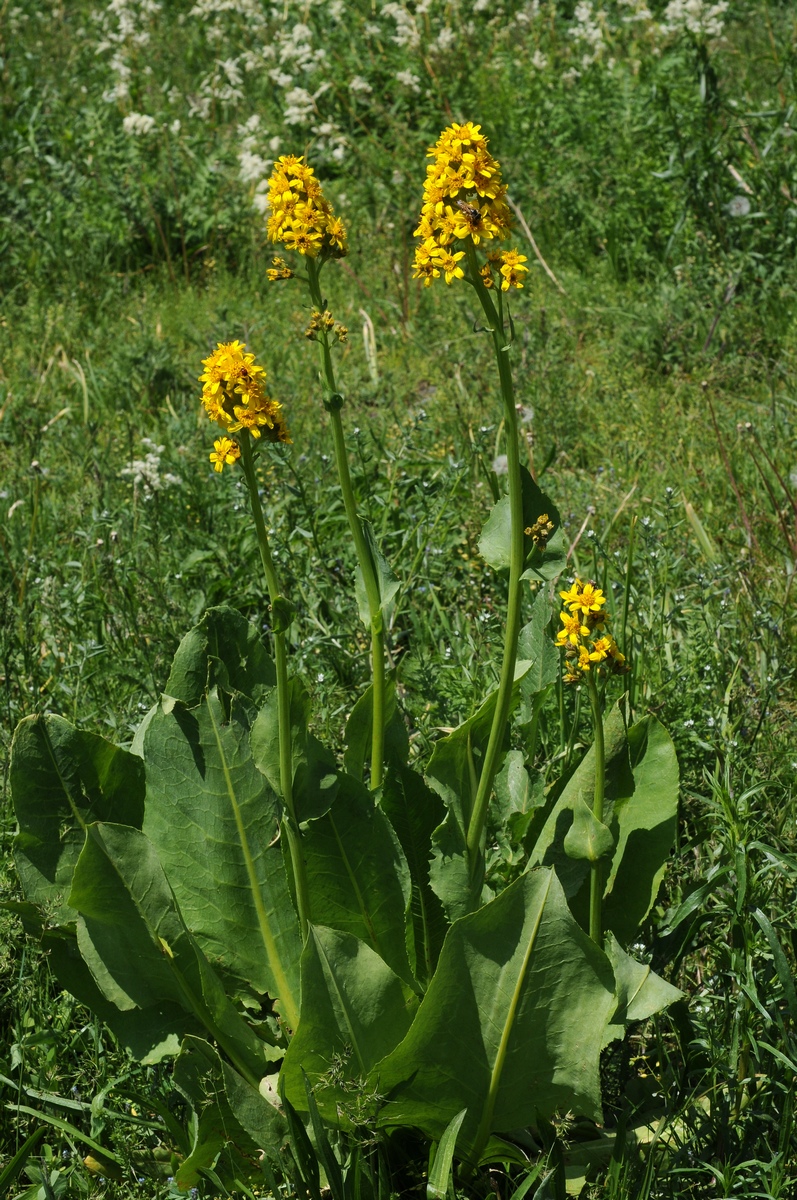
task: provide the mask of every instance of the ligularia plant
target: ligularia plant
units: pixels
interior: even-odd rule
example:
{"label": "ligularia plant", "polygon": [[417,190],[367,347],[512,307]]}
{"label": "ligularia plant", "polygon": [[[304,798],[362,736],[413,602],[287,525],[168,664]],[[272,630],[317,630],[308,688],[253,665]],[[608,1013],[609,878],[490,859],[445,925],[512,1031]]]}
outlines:
{"label": "ligularia plant", "polygon": [[[210,455],[211,475],[243,472],[268,596],[268,645],[233,607],[212,607],[181,641],[163,692],[127,750],[53,715],[29,717],[16,729],[10,779],[19,826],[14,855],[27,900],[23,914],[63,983],[143,1064],[172,1060],[174,1083],[196,1114],[185,1130],[171,1120],[176,1186],[186,1191],[203,1179],[229,1192],[263,1180],[272,1193],[378,1197],[399,1189],[396,1172],[420,1174],[433,1159],[429,1195],[445,1196],[452,1162],[466,1179],[493,1163],[526,1164],[558,1112],[601,1121],[599,1062],[604,1047],[680,995],[628,952],[656,899],[675,831],[679,770],[670,736],[652,715],[628,727],[622,698],[609,705],[605,693],[625,661],[609,630],[606,596],[596,582],[576,579],[559,593],[561,629],[551,633],[556,583],[568,561],[557,507],[522,464],[513,387],[510,295],[523,286],[525,255],[496,247],[511,231],[505,184],[479,125],[468,122],[446,128],[431,151],[417,233],[416,278],[469,286],[495,353],[508,485],[486,520],[479,546],[507,599],[498,683],[467,721],[438,739],[427,763],[413,758],[387,659],[386,632],[398,585],[354,499],[333,356],[347,332],[323,297],[321,271],[347,252],[347,235],[312,170],[300,157],[280,157],[269,182],[268,235],[291,259],[275,257],[268,277],[307,286],[312,309],[305,336],[318,344],[324,407],[329,414],[339,481],[358,565],[356,602],[371,635],[371,684],[350,711],[343,764],[311,731],[312,699],[291,669],[287,633],[294,617],[275,565],[257,474],[260,457],[291,443],[282,406],[266,389],[266,370],[239,340],[219,344],[202,363],[202,406],[221,432]],[[595,739],[574,771],[548,785],[537,772],[533,733],[550,691],[561,684],[555,645],[564,650],[565,682],[588,690]],[[512,871],[490,874],[493,841],[514,839]]]}

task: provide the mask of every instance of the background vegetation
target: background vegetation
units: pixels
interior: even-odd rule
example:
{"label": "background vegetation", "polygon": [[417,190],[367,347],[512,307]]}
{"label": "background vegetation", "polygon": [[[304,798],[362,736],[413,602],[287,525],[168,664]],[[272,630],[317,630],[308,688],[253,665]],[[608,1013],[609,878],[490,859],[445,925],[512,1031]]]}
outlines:
{"label": "background vegetation", "polygon": [[[466,718],[494,678],[502,586],[480,563],[475,540],[500,481],[498,413],[489,350],[473,332],[475,309],[465,288],[418,290],[408,269],[426,147],[449,119],[481,119],[521,212],[557,282],[537,268],[514,307],[516,376],[531,459],[567,519],[575,569],[606,587],[633,666],[627,688],[634,713],[655,712],[677,740],[683,783],[679,845],[641,952],[689,997],[606,1062],[607,1169],[585,1185],[596,1196],[791,1196],[797,1184],[795,922],[797,427],[795,308],[797,25],[792,5],[768,0],[578,3],[375,3],[143,0],[42,5],[25,2],[1,10],[0,211],[0,632],[3,764],[18,719],[48,709],[124,743],[162,688],[177,641],[208,604],[227,602],[262,623],[264,598],[239,480],[210,471],[208,427],[198,414],[200,360],[217,340],[241,336],[262,358],[290,419],[294,446],[262,475],[277,554],[299,612],[291,630],[293,667],[312,687],[322,735],[339,746],[343,723],[367,677],[367,644],[351,601],[353,562],[298,291],[266,283],[262,188],[275,153],[306,150],[350,228],[351,256],[328,276],[335,312],[353,331],[341,367],[359,496],[407,590],[390,635],[414,752],[422,763],[439,733]],[[0,1168],[44,1120],[47,1134],[12,1189],[26,1197],[169,1195],[169,1119],[181,1113],[166,1068],[133,1068],[104,1029],[52,981],[46,960],[26,945],[13,907],[18,885],[5,866],[0,1013]],[[571,693],[557,694],[542,719],[537,764],[552,779],[579,756],[589,723]],[[130,1166],[123,1180],[104,1179],[85,1137],[114,1148]],[[555,1143],[572,1166],[584,1131],[563,1122]],[[661,1118],[651,1133],[633,1132],[635,1111],[653,1105]],[[8,864],[15,822],[7,799],[0,827]],[[162,1180],[141,1175],[142,1151],[163,1161]],[[493,870],[513,854],[496,833]]]}

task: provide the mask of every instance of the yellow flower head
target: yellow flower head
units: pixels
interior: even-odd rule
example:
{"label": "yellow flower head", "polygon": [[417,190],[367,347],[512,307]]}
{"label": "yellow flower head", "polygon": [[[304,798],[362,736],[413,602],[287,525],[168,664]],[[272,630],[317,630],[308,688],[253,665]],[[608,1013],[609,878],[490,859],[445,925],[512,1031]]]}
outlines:
{"label": "yellow flower head", "polygon": [[556,641],[557,645],[563,646],[569,643],[575,646],[580,645],[580,637],[589,635],[589,629],[582,622],[579,616],[575,614],[572,615],[564,611],[559,614],[564,628],[558,631]]}
{"label": "yellow flower head", "polygon": [[[246,352],[245,344],[235,341],[230,343],[220,343],[207,359],[203,360],[204,372],[199,378],[203,385],[202,403],[209,418],[222,427],[227,435],[245,428],[255,439],[265,434],[267,441],[290,443],[290,438],[281,405],[265,392],[265,369],[256,363],[254,355]],[[224,464],[234,462],[241,452],[238,445],[225,436],[215,443],[216,455],[210,456],[216,470],[220,471]],[[232,459],[226,456],[234,454]]]}
{"label": "yellow flower head", "polygon": [[224,465],[233,465],[240,457],[240,449],[236,442],[226,437],[223,437],[214,441],[214,451],[210,453],[210,460],[213,464],[216,472],[222,472]]}
{"label": "yellow flower head", "polygon": [[[487,150],[487,138],[482,134],[480,125],[467,122],[448,126],[428,153],[432,160],[427,169],[420,220],[414,235],[422,240],[415,254],[415,278],[421,278],[427,287],[442,271],[447,283],[464,276],[463,269],[448,269],[430,253],[430,244],[443,252],[452,242],[469,240],[474,245],[508,236],[511,219],[498,163]],[[502,282],[502,287],[518,286],[521,255],[517,257],[511,283]],[[492,274],[481,272],[486,286],[492,286]],[[456,251],[455,258],[464,256],[464,249]]]}
{"label": "yellow flower head", "polygon": [[[269,183],[268,200],[270,211],[267,228],[269,238],[306,257],[343,257],[348,253],[346,229],[341,219],[336,216],[311,168],[299,157],[287,155],[279,158],[275,164]],[[282,260],[275,260],[275,270],[267,272],[271,280],[288,278],[281,267]]]}
{"label": "yellow flower head", "polygon": [[585,584],[577,578],[569,590],[560,592],[560,596],[572,612],[579,611],[586,615],[591,612],[597,612],[606,604],[606,599],[602,591],[590,582]]}

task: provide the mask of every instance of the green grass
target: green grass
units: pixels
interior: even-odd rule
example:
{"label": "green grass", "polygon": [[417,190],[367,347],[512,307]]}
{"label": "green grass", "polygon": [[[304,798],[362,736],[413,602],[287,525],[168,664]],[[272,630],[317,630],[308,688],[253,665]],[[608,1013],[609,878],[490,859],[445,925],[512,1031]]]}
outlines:
{"label": "green grass", "polygon": [[[414,113],[383,116],[381,149],[365,141],[336,187],[351,194],[352,256],[326,273],[333,311],[352,331],[340,367],[357,494],[406,590],[389,634],[414,756],[423,765],[439,733],[466,718],[498,676],[503,586],[479,560],[477,538],[492,503],[501,430],[491,356],[465,288],[419,290],[407,280],[407,230],[420,185],[423,142],[449,117],[444,102],[478,104],[510,182],[566,295],[536,267],[514,306],[516,382],[536,469],[566,519],[574,569],[604,585],[620,629],[626,596],[632,710],[656,713],[674,736],[683,774],[678,846],[642,948],[687,997],[677,1009],[642,1028],[605,1064],[606,1128],[624,1134],[638,1105],[660,1113],[655,1150],[640,1151],[629,1131],[588,1193],[599,1197],[793,1196],[797,1182],[793,1081],[797,1060],[795,779],[797,370],[793,272],[794,180],[784,137],[757,156],[795,97],[793,33],[787,6],[747,4],[715,58],[721,108],[708,116],[698,103],[697,56],[642,62],[643,91],[604,73],[575,93],[553,81],[530,85],[515,105],[518,69],[484,61]],[[28,141],[36,100],[21,87],[3,109],[3,151],[35,181],[15,191],[0,329],[0,666],[3,775],[15,723],[32,712],[53,711],[124,744],[159,693],[179,639],[208,605],[229,602],[263,628],[266,608],[245,496],[234,474],[210,471],[210,428],[198,408],[200,361],[220,338],[243,337],[267,365],[271,390],[284,401],[294,445],[261,472],[275,553],[298,613],[290,632],[291,664],[313,693],[316,731],[338,749],[353,701],[368,682],[367,639],[352,603],[353,561],[299,288],[264,283],[269,256],[244,193],[225,175],[224,211],[204,251],[200,199],[188,281],[183,278],[176,214],[158,200],[173,261],[141,214],[134,238],[116,205],[136,164],[88,79],[101,130],[82,124],[67,84],[82,60],[75,40],[54,54],[57,23],[24,43],[46,74],[53,146]],[[125,1163],[120,1181],[81,1165],[89,1147],[53,1124],[30,1158],[49,1183],[21,1173],[10,1194],[131,1198],[169,1195],[168,1119],[186,1119],[165,1068],[132,1065],[91,1015],[58,987],[34,941],[24,938],[10,853],[15,823],[6,788],[0,825],[4,853],[0,965],[0,1170],[48,1114],[116,1152]],[[568,691],[543,711],[536,766],[554,781],[590,741],[588,714]],[[753,181],[765,218],[746,228],[714,219],[735,190],[727,162]],[[143,438],[161,447],[159,473],[180,479],[149,496],[123,469],[148,453]],[[89,210],[79,163],[91,134],[111,182]],[[666,169],[674,128],[681,128],[683,156],[675,184],[652,176]],[[137,1182],[149,1151],[162,1157],[162,1178]],[[595,1135],[579,1126],[559,1129],[559,1147]],[[397,193],[385,191],[394,155],[406,176]],[[150,195],[168,193],[166,168],[153,166]],[[56,217],[44,233],[41,196],[50,188]],[[765,116],[734,119],[730,98]],[[375,328],[376,360],[366,353],[363,325]],[[228,158],[233,116],[216,132]],[[673,250],[660,235],[683,219]],[[31,66],[9,59],[18,86]],[[7,198],[24,174],[5,171]],[[92,235],[92,254],[81,260],[80,239]],[[78,173],[59,185],[57,163]]]}

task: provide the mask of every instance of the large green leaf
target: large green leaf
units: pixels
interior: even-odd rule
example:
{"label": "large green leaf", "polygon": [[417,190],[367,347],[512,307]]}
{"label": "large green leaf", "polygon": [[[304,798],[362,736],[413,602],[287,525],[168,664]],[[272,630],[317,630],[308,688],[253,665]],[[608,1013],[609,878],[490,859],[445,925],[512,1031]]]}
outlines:
{"label": "large green leaf", "polygon": [[[589,875],[590,864],[587,858],[570,858],[565,847],[565,840],[574,822],[575,809],[583,805],[591,811],[594,804],[595,765],[594,746],[592,746],[568,781],[549,813],[530,856],[531,865],[554,866],[568,898],[575,897]],[[624,715],[619,705],[615,705],[604,718],[604,732],[606,767],[606,777],[603,824],[612,830],[613,811],[616,805],[633,793],[634,781],[630,765]]]}
{"label": "large green leaf", "polygon": [[655,902],[675,838],[679,788],[679,769],[674,745],[664,726],[652,715],[639,722],[629,730],[629,750],[635,785],[632,795],[619,798],[614,807],[616,842],[605,890],[604,911],[604,927],[613,930],[621,944],[629,944]]}
{"label": "large green leaf", "polygon": [[432,834],[444,819],[445,809],[440,797],[429,788],[419,774],[403,764],[396,764],[389,769],[383,786],[379,803],[389,820],[399,840],[409,868],[412,890],[410,910],[411,920],[408,928],[410,957],[416,979],[425,987],[434,971],[448,926],[441,902],[430,885],[430,863],[432,855]]}
{"label": "large green leaf", "polygon": [[551,868],[526,873],[484,908],[454,923],[448,933],[435,974],[407,1037],[371,1074],[388,1100],[379,1118],[382,1126],[413,1125],[437,1140],[455,1115],[467,1107],[458,1145],[463,1155],[477,1161],[491,1133],[507,1133],[561,1110],[600,1119],[599,1060],[604,1027],[614,1004],[614,979],[607,958],[581,930],[570,913],[561,885]]}
{"label": "large green leaf", "polygon": [[365,1081],[374,1066],[399,1044],[408,1031],[417,1005],[398,977],[370,947],[352,935],[313,924],[302,957],[302,1013],[300,1026],[289,1046],[280,1077],[284,1093],[297,1111],[307,1111],[304,1073],[313,1087],[320,1112],[331,1122],[363,1124],[367,1107],[375,1107],[374,1096],[365,1090]]}
{"label": "large green leaf", "polygon": [[549,629],[552,607],[547,586],[541,586],[534,600],[529,621],[521,630],[518,641],[518,658],[528,660],[531,664],[523,679],[521,687],[524,697],[529,697],[544,690],[557,679],[560,668],[560,656]]}
{"label": "large green leaf", "polygon": [[411,892],[410,872],[399,841],[388,820],[366,788],[351,777],[343,774],[334,804],[324,817],[308,823],[302,838],[309,894],[310,920],[356,936],[373,948],[398,976],[413,987],[414,981],[407,954],[405,927]]}
{"label": "large green leaf", "polygon": [[260,705],[276,682],[275,668],[263,645],[255,628],[235,609],[223,605],[207,610],[198,624],[184,636],[176,652],[164,693],[180,700],[190,707],[197,705],[208,687],[217,684],[226,690],[239,692]]}
{"label": "large green leaf", "polygon": [[86,825],[98,820],[110,820],[140,828],[144,809],[144,773],[140,759],[100,737],[77,729],[61,717],[49,715],[28,717],[18,725],[11,748],[10,783],[19,830],[15,843],[15,859],[25,896],[35,904],[47,906],[49,921],[62,922],[75,919],[65,900],[71,886],[73,870],[84,842]]}
{"label": "large green leaf", "polygon": [[[308,730],[311,714],[311,699],[303,683],[297,679],[289,680],[293,801],[299,823],[324,815],[332,802],[338,788],[338,773],[334,755]],[[259,712],[251,729],[251,746],[254,763],[265,776],[276,794],[282,795],[280,767],[278,694],[274,688]]]}
{"label": "large green leaf", "polygon": [[503,767],[495,778],[495,802],[492,815],[494,824],[506,830],[511,843],[520,846],[533,818],[545,803],[544,780],[540,773],[527,767],[523,753],[517,750],[509,750],[506,755]]}
{"label": "large green leaf", "polygon": [[86,841],[75,868],[68,904],[78,912],[77,932],[79,950],[103,996],[121,1010],[160,1008],[164,1005],[178,1005],[202,1024],[250,1080],[257,1081],[266,1072],[267,1048],[235,1011],[220,981],[185,926],[153,845],[143,833],[125,826],[95,823],[87,829]]}
{"label": "large green leaf", "polygon": [[279,827],[279,801],[253,760],[250,744],[248,704],[232,696],[227,713],[214,690],[195,709],[166,697],[148,726],[144,741],[147,793],[144,830],[155,846],[186,923],[209,958],[244,988],[271,994],[290,1028],[297,1028],[299,1007],[298,967],[301,951],[301,939],[277,840]]}
{"label": "large green leaf", "polygon": [[[566,566],[567,540],[564,535],[558,510],[551,499],[541,491],[526,467],[521,464],[524,528],[530,528],[545,513],[555,526],[544,550],[537,548],[529,535],[524,537],[525,569],[523,577],[547,580],[556,578]],[[489,565],[498,570],[509,570],[511,554],[511,516],[508,496],[503,496],[494,506],[483,529],[478,545],[481,555]]]}
{"label": "large green leaf", "polygon": [[153,1064],[178,1053],[181,1040],[187,1034],[200,1034],[203,1026],[181,1003],[167,1000],[156,1002],[144,1008],[119,1009],[100,990],[78,949],[76,932],[70,926],[44,932],[41,945],[47,954],[49,964],[62,986],[104,1022],[118,1039],[138,1061],[146,1065]]}

